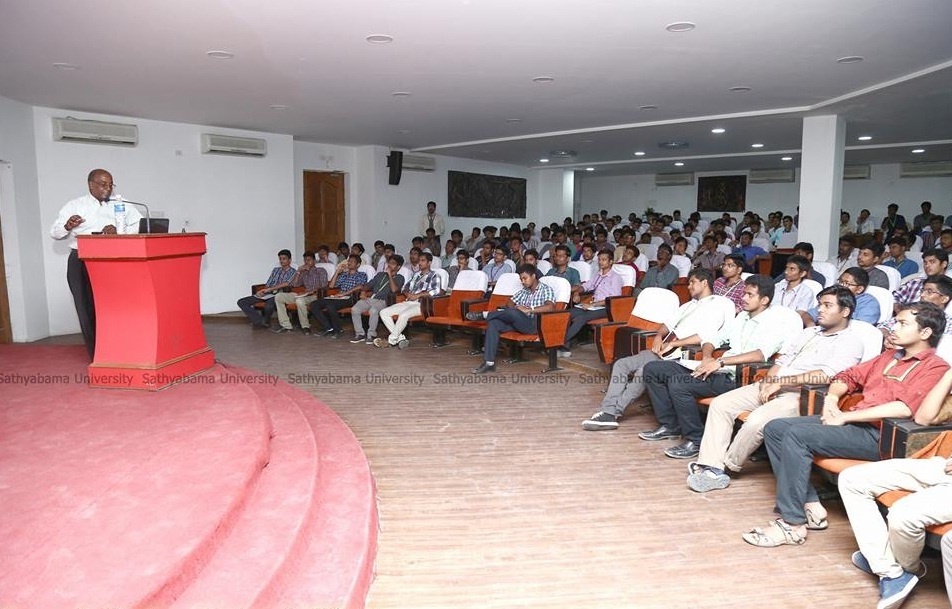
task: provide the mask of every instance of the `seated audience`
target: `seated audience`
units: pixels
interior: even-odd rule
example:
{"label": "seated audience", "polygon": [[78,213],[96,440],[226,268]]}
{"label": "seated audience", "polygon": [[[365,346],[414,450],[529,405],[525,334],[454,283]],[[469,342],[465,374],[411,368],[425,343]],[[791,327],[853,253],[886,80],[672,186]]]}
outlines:
{"label": "seated audience", "polygon": [[[948,308],[952,295],[952,278],[942,275],[929,277],[923,281],[923,287],[920,291],[920,302],[925,302],[933,304],[944,311]],[[893,317],[877,325],[883,333],[886,346],[891,349],[890,339],[892,330],[896,324],[898,317]],[[952,334],[952,325],[947,323],[945,333]],[[947,315],[948,321],[952,323],[952,315]]]}
{"label": "seated audience", "polygon": [[[356,336],[349,342],[354,344],[365,342],[369,345],[374,344],[379,323],[380,313],[387,305],[390,298],[401,292],[405,279],[398,273],[404,262],[401,255],[391,255],[386,261],[385,269],[377,273],[371,281],[363,287],[360,298],[351,308],[351,317]],[[362,316],[363,312],[369,312],[368,329],[365,337],[363,329]]]}
{"label": "seated audience", "polygon": [[570,322],[566,332],[564,348],[560,349],[559,355],[565,357],[571,356],[571,342],[580,331],[592,320],[607,318],[606,299],[610,297],[620,296],[623,285],[622,276],[612,270],[613,260],[613,251],[606,249],[598,254],[598,270],[582,287],[583,292],[592,294],[592,300],[585,304],[577,304],[571,309]]}
{"label": "seated audience", "polygon": [[887,206],[887,215],[883,220],[880,227],[884,234],[885,242],[889,243],[899,229],[904,233],[908,231],[908,227],[904,216],[898,213],[898,204],[892,203]]}
{"label": "seated audience", "polygon": [[469,262],[470,258],[468,250],[461,248],[456,251],[455,259],[456,263],[443,267],[448,270],[448,289],[452,289],[461,271],[469,270]]}
{"label": "seated audience", "polygon": [[758,259],[767,258],[769,254],[765,250],[752,244],[753,237],[751,231],[745,231],[740,234],[739,241],[739,245],[732,250],[732,253],[743,255],[745,262],[745,270],[749,272],[756,272],[755,264]]}
{"label": "seated audience", "polygon": [[[845,287],[834,286],[819,292],[818,326],[804,329],[795,339],[786,344],[782,354],[768,371],[764,380],[734,389],[715,398],[709,408],[697,462],[691,466],[686,485],[697,493],[727,488],[731,482],[727,471],[739,472],[749,457],[762,444],[764,427],[770,420],[795,416],[799,413],[800,387],[805,384],[826,384],[832,376],[860,362],[863,354],[863,344],[859,337],[848,328],[855,304],[855,296]],[[733,438],[736,417],[746,410],[751,412]]]}
{"label": "seated audience", "polygon": [[[764,441],[777,482],[775,505],[780,517],[761,528],[754,528],[742,536],[747,543],[762,547],[804,544],[808,530],[822,530],[828,527],[827,514],[810,482],[814,455],[875,461],[879,459],[880,422],[885,418],[913,418],[918,424],[929,424],[932,420],[918,414],[923,399],[949,369],[949,365],[934,352],[947,322],[943,311],[930,303],[914,303],[901,310],[890,338],[896,350],[888,349],[881,355],[835,375],[825,398],[821,415],[775,419],[765,426]],[[846,394],[863,391],[863,400],[846,413],[840,410],[839,399]]]}
{"label": "seated audience", "polygon": [[930,249],[923,252],[923,273],[918,277],[905,282],[896,290],[892,292],[897,308],[902,305],[918,301],[925,281],[927,277],[945,275],[948,269],[948,253],[940,249]]}
{"label": "seated audience", "polygon": [[834,263],[837,268],[838,275],[840,275],[848,268],[856,266],[856,257],[854,254],[853,239],[850,237],[839,237],[837,257]]}
{"label": "seated audience", "polygon": [[[256,291],[254,295],[244,297],[238,300],[237,304],[255,328],[266,328],[270,326],[270,318],[275,313],[274,295],[292,279],[296,271],[291,264],[291,250],[283,249],[278,252],[279,266],[273,268],[270,275],[263,288]],[[266,302],[264,307],[260,313],[254,305],[260,302]]]}
{"label": "seated audience", "polygon": [[[852,315],[852,319],[869,323],[874,325],[878,323],[881,311],[879,301],[873,296],[866,292],[868,285],[868,274],[861,267],[852,267],[845,270],[838,279],[838,285],[848,289],[853,293],[856,304]],[[803,320],[805,327],[810,327],[816,324],[818,317],[818,307],[814,306],[808,310],[798,312]]]}
{"label": "seated audience", "polygon": [[[838,476],[839,491],[859,549],[851,555],[853,566],[879,579],[880,601],[878,607],[898,607],[909,595],[925,573],[925,568],[920,559],[924,546],[926,527],[952,521],[952,459],[938,457],[927,459],[892,459],[849,467]],[[947,372],[923,401],[917,416],[938,413],[952,386],[952,372]],[[876,499],[881,494],[897,490],[912,492],[889,507],[888,520],[884,520]],[[943,538],[943,557],[947,562],[946,544]]]}
{"label": "seated audience", "polygon": [[743,307],[743,297],[745,286],[742,276],[744,260],[740,254],[730,254],[724,258],[721,268],[722,275],[714,283],[714,294],[728,298],[735,304],[735,313],[739,313]]}
{"label": "seated audience", "polygon": [[411,318],[422,315],[422,301],[439,295],[444,291],[441,282],[440,276],[431,269],[432,255],[428,252],[422,252],[419,261],[420,269],[414,274],[403,290],[406,300],[382,309],[380,315],[382,321],[389,331],[389,337],[385,340],[378,338],[374,340],[374,345],[378,347],[397,347],[403,350],[409,345],[409,341],[403,333]]}
{"label": "seated audience", "polygon": [[693,259],[693,263],[695,267],[705,269],[714,273],[720,270],[726,256],[721,252],[717,250],[717,240],[714,235],[709,233],[704,238],[700,248],[695,255]]}
{"label": "seated audience", "polygon": [[524,264],[518,270],[523,288],[511,297],[502,310],[488,312],[468,312],[466,316],[469,321],[484,320],[488,322],[484,345],[484,363],[473,371],[474,374],[484,374],[496,371],[495,358],[500,335],[505,332],[514,330],[523,333],[535,333],[537,329],[536,314],[555,311],[555,294],[551,287],[541,282],[536,276],[535,269],[529,265]]}
{"label": "seated audience", "polygon": [[904,237],[896,237],[888,240],[890,257],[882,262],[883,265],[897,269],[903,278],[918,273],[919,269],[918,265],[913,261],[906,258],[906,254],[908,243]]}
{"label": "seated audience", "polygon": [[648,269],[638,286],[634,291],[634,295],[638,296],[643,289],[650,287],[657,287],[665,289],[669,289],[679,279],[679,272],[677,268],[670,264],[673,253],[671,247],[666,244],[660,244],[657,250],[657,264]]}
{"label": "seated audience", "polygon": [[813,307],[816,302],[813,291],[804,282],[810,269],[810,264],[805,257],[794,255],[788,258],[785,267],[784,279],[777,282],[775,295],[771,306],[779,306],[789,308],[795,311],[808,310]]}
{"label": "seated audience", "polygon": [[[683,443],[663,451],[670,458],[691,459],[698,456],[703,429],[697,398],[716,396],[735,388],[735,365],[765,361],[776,353],[786,339],[781,324],[774,323],[770,314],[766,314],[774,294],[774,285],[768,276],[754,275],[745,280],[744,310],[713,335],[702,336],[702,360],[663,361],[648,363],[644,369],[645,380],[652,407],[660,426],[653,430],[639,433],[641,440],[653,441],[683,438]],[[712,357],[714,350],[726,342],[730,348],[719,358]]]}
{"label": "seated audience", "polygon": [[552,267],[545,276],[551,276],[564,278],[569,282],[572,292],[572,301],[574,302],[577,296],[581,291],[582,287],[580,277],[577,270],[569,266],[569,262],[571,255],[568,246],[559,244],[553,250],[551,258]]}
{"label": "seated audience", "polygon": [[889,281],[887,275],[881,270],[876,267],[881,261],[885,249],[883,245],[875,241],[871,240],[864,243],[860,246],[857,261],[858,266],[868,273],[869,277],[869,285],[883,288],[889,290]]}
{"label": "seated audience", "polygon": [[[807,259],[809,265],[808,274],[806,278],[811,279],[819,283],[821,287],[826,285],[826,279],[823,275],[812,268],[812,264],[814,255],[814,249],[812,244],[807,242],[797,242],[793,249],[793,256],[801,256]],[[774,277],[775,284],[785,279],[786,273],[783,272]]]}
{"label": "seated audience", "polygon": [[325,269],[316,266],[314,252],[306,251],[303,256],[304,262],[298,269],[295,275],[288,283],[287,287],[292,288],[304,287],[304,293],[286,292],[277,293],[274,300],[280,326],[274,331],[279,333],[292,332],[292,325],[287,310],[287,305],[292,303],[295,305],[298,318],[303,334],[307,335],[311,334],[308,316],[308,306],[318,298],[318,292],[328,286],[328,279]]}
{"label": "seated audience", "polygon": [[484,266],[482,270],[488,276],[488,291],[492,290],[501,275],[506,273],[513,272],[514,267],[511,261],[507,259],[506,253],[504,248],[497,245],[493,251],[493,260]]}
{"label": "seated audience", "polygon": [[345,261],[346,265],[345,269],[337,271],[330,282],[331,286],[338,289],[338,293],[312,302],[309,308],[312,315],[324,331],[317,336],[327,336],[333,339],[338,339],[343,333],[340,317],[338,310],[351,306],[363,287],[369,281],[366,273],[358,270],[361,262],[357,255],[349,255]]}

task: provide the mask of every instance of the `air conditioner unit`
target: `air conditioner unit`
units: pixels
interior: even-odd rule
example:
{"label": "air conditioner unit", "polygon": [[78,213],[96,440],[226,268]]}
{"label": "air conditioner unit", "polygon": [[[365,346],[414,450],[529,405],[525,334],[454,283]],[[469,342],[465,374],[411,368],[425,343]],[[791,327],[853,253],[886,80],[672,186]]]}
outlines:
{"label": "air conditioner unit", "polygon": [[795,169],[790,169],[777,169],[755,170],[750,170],[748,178],[748,182],[754,184],[795,182]]}
{"label": "air conditioner unit", "polygon": [[138,135],[137,125],[112,123],[90,120],[83,120],[71,118],[59,118],[53,117],[52,122],[53,141],[62,141],[110,144],[132,146],[137,145]]}
{"label": "air conditioner unit", "polygon": [[262,139],[220,135],[205,133],[201,135],[201,153],[208,153],[232,155],[262,157],[267,155],[267,141]]}
{"label": "air conditioner unit", "polygon": [[952,162],[946,161],[942,162],[921,162],[901,163],[900,168],[900,178],[927,177],[937,177],[952,176]]}
{"label": "air conditioner unit", "polygon": [[418,171],[435,171],[436,167],[436,162],[435,157],[419,155],[405,154],[403,156],[402,166],[403,170]]}
{"label": "air conditioner unit", "polygon": [[663,186],[670,186],[693,185],[695,182],[695,177],[693,172],[687,172],[685,173],[661,173],[655,175],[655,185],[660,187]]}
{"label": "air conditioner unit", "polygon": [[843,178],[845,180],[870,179],[871,171],[870,165],[856,165],[850,166],[848,165],[844,167]]}

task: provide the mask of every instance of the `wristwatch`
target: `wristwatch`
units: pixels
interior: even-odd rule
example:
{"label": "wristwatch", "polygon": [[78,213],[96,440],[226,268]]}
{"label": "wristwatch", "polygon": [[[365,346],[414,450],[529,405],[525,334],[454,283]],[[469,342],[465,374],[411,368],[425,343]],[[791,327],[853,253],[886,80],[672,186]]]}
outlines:
{"label": "wristwatch", "polygon": [[724,367],[725,365],[724,358],[722,357],[720,357],[716,360],[720,367]]}

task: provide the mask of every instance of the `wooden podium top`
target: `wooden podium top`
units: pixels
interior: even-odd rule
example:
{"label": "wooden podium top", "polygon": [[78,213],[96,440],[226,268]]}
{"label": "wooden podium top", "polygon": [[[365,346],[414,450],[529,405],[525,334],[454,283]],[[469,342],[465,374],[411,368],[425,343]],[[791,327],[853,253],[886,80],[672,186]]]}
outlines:
{"label": "wooden podium top", "polygon": [[206,233],[169,233],[98,235],[77,235],[78,254],[81,259],[90,260],[149,259],[176,256],[203,255],[206,251],[205,239]]}

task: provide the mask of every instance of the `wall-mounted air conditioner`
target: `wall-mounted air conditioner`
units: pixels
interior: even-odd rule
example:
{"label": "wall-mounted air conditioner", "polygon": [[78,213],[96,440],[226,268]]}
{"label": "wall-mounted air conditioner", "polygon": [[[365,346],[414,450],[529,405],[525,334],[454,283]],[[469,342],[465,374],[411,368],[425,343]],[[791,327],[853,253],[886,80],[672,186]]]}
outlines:
{"label": "wall-mounted air conditioner", "polygon": [[402,166],[403,170],[416,171],[435,171],[436,167],[436,162],[435,157],[419,155],[405,154],[403,155]]}
{"label": "wall-mounted air conditioner", "polygon": [[844,167],[843,178],[845,180],[859,180],[861,179],[866,180],[870,179],[871,173],[870,165],[848,165]]}
{"label": "wall-mounted air conditioner", "polygon": [[655,185],[660,187],[665,186],[672,186],[693,185],[695,182],[695,176],[693,172],[686,172],[684,173],[663,173],[655,174]]}
{"label": "wall-mounted air conditioner", "polygon": [[83,120],[71,118],[61,118],[53,117],[52,122],[52,132],[54,141],[62,141],[92,143],[98,143],[131,146],[136,145],[138,140],[138,130],[136,125],[128,124],[111,123],[91,120]]}
{"label": "wall-mounted air conditioner", "polygon": [[795,169],[764,169],[750,170],[748,177],[748,182],[752,184],[779,183],[787,183],[795,181]]}
{"label": "wall-mounted air conditioner", "polygon": [[913,162],[900,164],[900,178],[929,177],[939,177],[952,176],[952,162],[948,161],[941,162]]}
{"label": "wall-mounted air conditioner", "polygon": [[246,156],[264,157],[267,153],[267,141],[262,139],[220,135],[205,133],[201,135],[201,153],[207,153]]}

